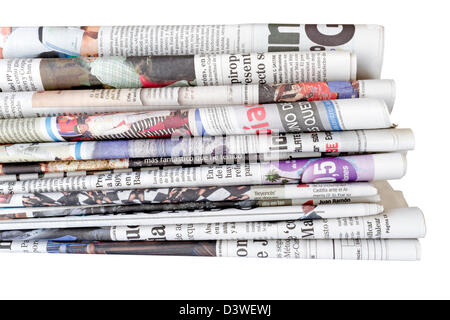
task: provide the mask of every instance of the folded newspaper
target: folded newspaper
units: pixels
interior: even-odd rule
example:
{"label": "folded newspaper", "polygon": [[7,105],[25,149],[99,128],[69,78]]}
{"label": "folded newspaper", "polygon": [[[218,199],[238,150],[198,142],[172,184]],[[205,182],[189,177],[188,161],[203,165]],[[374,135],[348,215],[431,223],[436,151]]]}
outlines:
{"label": "folded newspaper", "polygon": [[272,258],[381,260],[419,260],[421,255],[419,240],[427,232],[420,208],[408,206],[402,194],[382,180],[402,178],[406,171],[406,152],[414,148],[414,135],[410,129],[398,129],[390,118],[395,98],[394,80],[380,80],[384,40],[383,27],[375,25],[245,24],[239,25],[68,27],[3,27],[0,31],[0,252],[165,255]]}
{"label": "folded newspaper", "polygon": [[[319,153],[353,153],[394,152],[413,150],[415,142],[413,132],[409,129],[378,129],[376,130],[358,130],[277,134],[210,136],[196,137],[182,136],[163,139],[94,141],[15,144],[0,146],[0,154],[3,164],[0,164],[0,174],[9,174],[26,173],[27,167],[40,173],[46,173],[50,172],[116,169],[161,165],[160,161],[154,161],[159,158],[170,158],[162,165],[187,164],[191,163],[198,164],[230,164],[261,160],[280,160],[305,157]],[[52,161],[56,160],[99,160],[88,162],[53,162],[38,164],[19,165],[13,163],[20,162],[31,162]],[[138,160],[138,158],[155,158],[152,160]],[[234,154],[241,157],[228,157]],[[108,161],[104,159],[122,159]]]}
{"label": "folded newspaper", "polygon": [[286,184],[365,181],[397,179],[403,177],[406,172],[406,158],[404,153],[381,153],[375,154],[322,158],[285,160],[260,163],[249,163],[229,165],[203,165],[190,167],[121,173],[117,173],[49,179],[43,179],[20,181],[0,182],[0,194],[30,193],[107,190],[141,189],[163,187],[208,186],[224,186],[274,184]]}
{"label": "folded newspaper", "polygon": [[[54,228],[27,230],[7,230],[0,232],[0,252],[46,253],[126,254],[163,255],[192,255],[273,258],[311,258],[377,260],[420,260],[420,244],[414,239],[424,237],[426,232],[423,215],[418,208],[408,208],[402,194],[393,190],[386,182],[377,182],[374,189],[379,191],[386,209],[383,214],[323,219],[313,216],[296,218],[285,221],[212,222],[203,224],[194,222],[171,224],[119,225],[107,227],[86,227],[75,229],[53,223]],[[47,218],[33,218],[30,220],[39,223]],[[208,252],[199,250],[208,248]]]}
{"label": "folded newspaper", "polygon": [[35,218],[61,217],[76,216],[101,215],[119,215],[142,213],[176,212],[185,211],[206,211],[228,209],[230,208],[244,210],[261,207],[296,206],[302,206],[303,211],[310,213],[313,209],[316,213],[321,212],[320,216],[334,214],[335,211],[329,211],[329,205],[334,204],[364,204],[363,206],[349,206],[353,215],[359,215],[359,212],[375,214],[373,212],[382,210],[380,206],[365,206],[365,204],[373,203],[380,201],[379,196],[371,196],[369,197],[335,198],[322,200],[320,199],[293,199],[271,200],[257,200],[192,202],[168,203],[133,204],[119,205],[108,204],[104,205],[74,206],[67,206],[55,208],[48,207],[34,208],[25,207],[21,208],[4,208],[0,209],[0,220],[30,219]]}
{"label": "folded newspaper", "polygon": [[369,183],[363,182],[353,183],[333,183],[269,185],[249,185],[194,187],[173,187],[153,189],[135,189],[96,191],[76,191],[68,192],[4,194],[0,193],[0,207],[4,208],[27,207],[53,207],[76,206],[109,205],[152,204],[172,204],[193,202],[240,201],[269,201],[290,200],[319,201],[323,204],[346,203],[353,198],[370,198],[378,195],[378,189]]}
{"label": "folded newspaper", "polygon": [[392,127],[389,111],[386,104],[382,99],[362,99],[329,100],[310,102],[299,102],[276,104],[232,106],[213,107],[181,110],[149,111],[92,115],[65,116],[0,120],[0,143],[44,142],[59,141],[104,140],[150,138],[178,136],[203,136],[236,135],[323,131],[334,131],[368,129],[379,129]]}
{"label": "folded newspaper", "polygon": [[[132,146],[133,154],[139,154],[137,149],[133,149],[138,145],[131,142],[129,146],[125,144],[116,145],[111,149],[107,149],[103,150],[101,158],[94,160],[57,160],[60,159],[71,159],[76,158],[82,153],[72,153],[75,155],[64,157],[67,148],[71,143],[64,144],[60,142],[56,144],[41,144],[38,146],[34,144],[8,146],[5,150],[0,145],[0,156],[5,162],[0,164],[0,181],[3,177],[12,176],[19,177],[10,180],[21,180],[20,177],[31,176],[37,178],[59,174],[63,176],[68,176],[81,172],[122,171],[132,171],[137,169],[148,170],[158,167],[187,166],[206,164],[232,164],[250,162],[264,162],[276,160],[284,160],[302,158],[320,157],[325,154],[318,152],[277,153],[247,154],[224,154],[204,155],[140,158],[109,159],[107,150],[113,150],[116,148],[125,148],[125,155],[128,151],[128,148]],[[95,155],[91,152],[83,153],[83,157],[89,158]],[[54,159],[50,161],[38,162],[20,162],[23,161],[42,161],[45,159]],[[81,146],[80,151],[84,149],[85,142],[77,142]],[[58,154],[51,152],[61,150],[62,152]],[[140,154],[145,154],[145,144],[143,146],[144,152]],[[16,152],[21,149],[22,154]],[[7,156],[4,151],[8,151]],[[56,148],[60,145],[60,149]],[[43,154],[47,151],[47,155]],[[333,153],[332,155],[340,155]],[[36,153],[32,150],[35,149]]]}
{"label": "folded newspaper", "polygon": [[[69,228],[57,228],[58,224],[53,222],[55,227],[44,229],[36,229],[28,230],[28,225],[24,224],[24,230],[14,230],[0,231],[0,241],[32,240],[73,241],[183,241],[214,240],[293,239],[408,239],[424,238],[426,231],[423,213],[417,208],[402,208],[388,211],[381,214],[374,215],[320,219],[294,219],[286,221],[263,221],[234,222],[222,223],[218,222],[206,223],[185,223],[150,225],[97,227]],[[36,225],[43,223],[38,221]]]}
{"label": "folded newspaper", "polygon": [[[331,204],[322,204],[314,205],[312,200],[302,204],[303,199],[292,199],[285,201],[269,200],[212,201],[218,199],[210,198],[204,201],[155,204],[133,206],[129,204],[121,206],[105,205],[66,207],[18,208],[0,209],[0,230],[6,230],[2,235],[18,234],[22,233],[8,233],[12,230],[47,228],[110,227],[92,233],[96,235],[103,234],[108,230],[141,230],[143,235],[150,230],[167,229],[169,234],[165,240],[177,240],[168,231],[177,229],[180,237],[187,229],[188,238],[183,237],[178,240],[209,240],[232,239],[259,234],[258,238],[271,235],[281,226],[285,224],[290,226],[293,233],[297,232],[296,225],[313,227],[311,220],[324,219],[322,224],[315,223],[324,226],[323,233],[333,234],[333,227],[339,226],[341,231],[347,228],[346,237],[359,237],[364,230],[365,237],[388,238],[407,238],[422,237],[426,231],[422,213],[418,208],[409,208],[401,192],[395,191],[385,182],[378,182],[373,186],[359,182],[359,190],[353,190],[355,194],[370,194],[379,193],[378,197],[357,197],[369,203]],[[298,195],[314,195],[320,199],[324,196],[337,198],[335,193],[326,192],[337,188],[330,185],[298,186],[291,186],[292,192],[283,195],[278,193],[279,197]],[[421,236],[404,236],[411,227],[415,229],[410,234],[421,234]],[[268,221],[289,220],[288,222],[269,224]],[[28,231],[22,234],[34,234],[38,236],[41,232]],[[267,189],[266,194],[269,190],[269,186],[261,186],[260,190]],[[135,240],[150,240],[145,236]],[[45,235],[51,234],[52,230],[45,230]],[[106,240],[86,238],[80,240]],[[355,189],[353,183],[348,188]],[[367,221],[367,226],[359,221]],[[342,235],[329,238],[342,238]],[[193,211],[182,211],[190,208]],[[338,189],[346,189],[342,185]],[[232,209],[226,205],[231,203]],[[169,210],[164,212],[153,210]],[[213,225],[215,232],[211,234]],[[114,238],[115,242],[122,238]],[[396,228],[403,230],[399,233]],[[289,233],[285,230],[286,238]],[[60,234],[61,230],[54,230]],[[205,234],[201,233],[204,228]],[[252,224],[246,222],[257,222]]]}
{"label": "folded newspaper", "polygon": [[[0,58],[41,58],[83,56],[90,57],[105,56],[187,55],[204,54],[264,52],[342,50],[351,51],[358,55],[358,78],[364,79],[379,78],[383,59],[384,35],[384,28],[378,25],[312,24],[281,24],[200,25],[119,26],[47,27],[1,27]],[[254,73],[259,70],[254,68]]]}
{"label": "folded newspaper", "polygon": [[4,92],[54,90],[67,89],[130,88],[178,86],[210,86],[240,84],[261,84],[270,83],[275,84],[305,82],[330,81],[343,81],[356,80],[357,59],[355,54],[347,51],[303,51],[301,52],[271,52],[236,54],[175,56],[107,57],[29,59],[0,59],[0,89]]}
{"label": "folded newspaper", "polygon": [[393,80],[361,80],[357,81],[338,81],[303,83],[261,84],[196,87],[176,87],[121,89],[65,90],[25,92],[0,92],[0,118],[13,118],[34,117],[115,112],[123,112],[151,110],[177,109],[189,106],[195,107],[221,105],[262,104],[273,103],[326,100],[357,98],[370,98],[383,99],[391,112],[395,98],[395,85]]}
{"label": "folded newspaper", "polygon": [[[289,206],[281,206],[246,208],[231,208],[207,210],[148,212],[144,212],[124,214],[109,214],[78,216],[72,215],[61,217],[54,217],[0,220],[0,230],[47,228],[61,228],[92,227],[160,224],[189,223],[205,223],[251,221],[266,221],[297,220],[375,215],[384,211],[383,206],[375,203],[357,203],[353,204],[311,205]],[[21,208],[17,209],[1,209],[7,214],[33,214],[33,212],[41,212],[41,213],[64,210],[65,209],[33,208]],[[80,208],[71,208],[67,210],[83,210]]]}
{"label": "folded newspaper", "polygon": [[226,257],[273,258],[309,259],[358,260],[390,260],[413,261],[420,260],[421,254],[421,249],[419,241],[410,239],[385,239],[375,240],[371,239],[341,240],[316,240],[289,239],[285,240],[224,240],[202,241],[175,241],[169,242],[155,241],[95,242],[66,242],[42,240],[26,240],[0,241],[0,252],[31,253],[98,254],[149,255],[193,256]]}

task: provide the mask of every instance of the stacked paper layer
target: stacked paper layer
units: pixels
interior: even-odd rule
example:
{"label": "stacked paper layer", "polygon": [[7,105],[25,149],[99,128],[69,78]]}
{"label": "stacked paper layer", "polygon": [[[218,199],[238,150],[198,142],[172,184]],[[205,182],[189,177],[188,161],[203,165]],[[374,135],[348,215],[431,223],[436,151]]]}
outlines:
{"label": "stacked paper layer", "polygon": [[2,28],[3,42],[0,55],[0,252],[177,255],[230,257],[383,260],[418,260],[420,256],[419,238],[425,237],[425,223],[421,209],[408,206],[401,192],[393,190],[385,180],[402,178],[407,172],[406,153],[414,148],[414,132],[393,125],[390,116],[395,100],[395,81],[379,79],[382,65],[384,28],[376,25],[321,25],[258,24],[254,25],[81,27],[24,27]]}

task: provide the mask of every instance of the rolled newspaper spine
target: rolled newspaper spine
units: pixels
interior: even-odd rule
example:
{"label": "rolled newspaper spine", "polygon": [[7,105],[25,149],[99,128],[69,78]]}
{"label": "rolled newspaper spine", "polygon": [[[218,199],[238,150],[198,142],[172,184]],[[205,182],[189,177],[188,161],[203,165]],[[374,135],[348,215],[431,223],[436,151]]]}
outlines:
{"label": "rolled newspaper spine", "polygon": [[218,210],[232,208],[244,210],[252,208],[261,207],[292,206],[304,206],[304,209],[312,206],[316,206],[315,210],[321,212],[320,205],[338,204],[371,203],[379,202],[381,200],[379,196],[372,196],[370,197],[339,198],[320,200],[322,199],[291,199],[269,200],[252,200],[230,201],[195,202],[165,203],[159,204],[157,203],[137,205],[99,205],[66,207],[57,207],[59,208],[45,207],[34,209],[29,207],[10,209],[0,209],[0,220],[28,219],[35,218],[55,217],[80,216],[106,214],[120,214],[143,213],[167,211],[205,210]]}
{"label": "rolled newspaper spine", "polygon": [[50,207],[73,206],[100,205],[117,204],[115,205],[128,204],[173,203],[194,202],[234,201],[257,200],[265,201],[293,199],[322,200],[329,204],[340,203],[332,199],[347,199],[357,197],[370,197],[377,196],[378,192],[377,188],[368,183],[360,182],[356,183],[341,183],[308,185],[304,184],[296,185],[246,185],[199,187],[176,187],[153,189],[140,189],[95,191],[87,192],[81,191],[68,193],[64,192],[42,193],[10,194],[0,194],[0,207]]}
{"label": "rolled newspaper spine", "polygon": [[[255,52],[295,51],[345,50],[354,52],[358,57],[358,78],[364,79],[379,78],[383,59],[384,31],[383,26],[362,24],[357,25],[333,24],[265,24],[203,25],[117,26],[57,27],[1,27],[1,38],[0,58],[22,58],[80,56],[131,56],[164,55],[214,54],[225,53],[229,54]],[[226,70],[232,70],[233,65],[226,65]],[[138,42],[130,40],[139,38]]]}
{"label": "rolled newspaper spine", "polygon": [[[13,160],[11,156],[6,163],[0,163],[0,180],[3,176],[29,174],[42,175],[42,174],[84,171],[121,170],[137,168],[148,168],[172,166],[185,166],[207,164],[231,164],[249,162],[263,162],[276,160],[278,159],[283,160],[301,158],[319,157],[323,154],[318,152],[283,153],[273,154],[240,154],[183,156],[143,158],[117,159],[74,160],[35,162],[9,162]],[[30,149],[31,145],[18,147],[18,149],[22,148],[30,151],[28,161],[35,155],[36,159],[44,159],[38,153],[34,154]],[[46,147],[50,147],[50,144],[41,144],[36,150],[46,150]]]}
{"label": "rolled newspaper spine", "polygon": [[114,174],[132,172],[136,172],[152,170],[165,170],[171,168],[184,167],[182,166],[174,166],[166,167],[162,166],[160,167],[152,167],[134,168],[118,169],[98,171],[83,171],[63,172],[59,172],[40,174],[28,174],[6,175],[0,175],[0,182],[23,181],[33,180],[40,179],[50,179],[70,177],[83,176],[97,175],[104,174]]}
{"label": "rolled newspaper spine", "polygon": [[361,80],[357,81],[338,81],[283,84],[237,85],[201,87],[175,87],[153,88],[121,89],[73,90],[24,92],[0,92],[0,119],[13,118],[56,116],[116,112],[146,111],[183,108],[189,106],[195,107],[221,105],[262,104],[284,102],[311,101],[357,98],[370,98],[383,99],[391,112],[395,98],[395,84],[393,80]]}
{"label": "rolled newspaper spine", "polygon": [[[80,89],[161,87],[170,86],[211,86],[241,84],[252,84],[309,82],[347,80],[356,80],[357,59],[355,54],[347,51],[330,51],[300,52],[275,52],[211,55],[167,56],[113,57],[79,58],[19,59],[0,59],[0,89],[5,92]],[[290,68],[284,68],[285,64],[289,64]]]}
{"label": "rolled newspaper spine", "polygon": [[274,133],[289,133],[319,131],[333,131],[388,128],[392,126],[387,105],[382,99],[362,99],[330,100],[322,101],[259,105],[229,106],[167,111],[155,111],[78,116],[67,116],[0,120],[0,143],[44,142],[57,141],[104,140],[150,138],[177,136],[209,136],[263,134]]}
{"label": "rolled newspaper spine", "polygon": [[4,241],[23,240],[51,240],[72,239],[78,241],[152,241],[219,240],[300,239],[409,239],[424,238],[426,231],[424,217],[419,208],[402,208],[400,209],[393,209],[378,215],[358,217],[350,217],[335,219],[324,219],[296,220],[272,222],[245,222],[193,224],[155,225],[129,226],[116,226],[100,228],[83,228],[73,229],[67,228],[63,229],[59,228],[26,230],[9,230],[0,232],[0,240]]}
{"label": "rolled newspaper spine", "polygon": [[[390,239],[413,239],[425,237],[426,229],[423,215],[419,208],[402,208],[391,210],[382,214],[369,216],[347,217],[335,219],[324,219],[296,220],[273,222],[252,222],[197,224],[184,224],[149,226],[117,226],[109,228],[109,240],[117,241],[152,240],[240,240],[267,239]],[[98,240],[92,239],[76,238],[80,240]],[[66,235],[72,234],[69,230]],[[51,229],[45,232],[50,233]],[[48,240],[53,238],[44,238]]]}
{"label": "rolled newspaper spine", "polygon": [[112,174],[105,174],[49,179],[44,179],[10,182],[0,182],[0,193],[7,194],[24,193],[59,192],[97,190],[116,190],[154,188],[160,187],[207,186],[221,185],[222,186],[268,184],[287,184],[345,182],[381,180],[400,179],[406,172],[406,156],[401,153],[387,153],[327,158],[299,159],[246,164],[202,166]]}
{"label": "rolled newspaper spine", "polygon": [[242,240],[194,241],[174,241],[163,242],[159,241],[111,242],[59,242],[42,240],[4,241],[0,242],[0,252],[7,253],[58,253],[81,254],[106,254],[192,256],[263,258],[319,259],[346,260],[398,260],[413,261],[420,260],[421,254],[420,243],[416,240],[391,239],[375,240],[364,239],[352,240],[306,240],[290,239],[288,240]]}
{"label": "rolled newspaper spine", "polygon": [[[0,147],[0,157],[4,163],[0,165],[0,174],[11,174],[24,173],[28,166],[39,172],[63,172],[87,170],[112,169],[160,165],[193,164],[230,164],[248,161],[249,162],[279,160],[320,156],[324,153],[362,153],[408,151],[414,149],[415,142],[414,135],[411,129],[378,129],[374,130],[360,130],[338,131],[286,134],[191,137],[175,137],[167,139],[116,140],[108,141],[58,142],[5,145]],[[79,161],[63,161],[38,164],[16,164],[22,162],[54,161],[59,159],[74,159]],[[82,162],[78,160],[98,160],[89,162]]]}
{"label": "rolled newspaper spine", "polygon": [[[39,179],[47,179],[79,176],[83,176],[105,174],[112,174],[130,172],[135,172],[153,170],[165,170],[169,168],[183,167],[187,167],[193,164],[185,165],[177,165],[174,163],[170,164],[166,163],[166,166],[138,167],[134,161],[132,168],[101,170],[81,171],[65,171],[46,173],[41,174],[37,173],[12,174],[6,175],[0,175],[0,182],[11,181],[23,181]],[[253,157],[248,157],[250,161],[258,163],[261,162],[260,158],[262,158],[266,161],[274,159],[281,160],[290,159],[293,154],[283,153],[274,157],[267,157],[256,155]],[[246,163],[245,156],[242,160],[234,159],[234,161],[218,161],[219,164],[223,164]],[[232,160],[232,157],[227,157],[227,160]],[[305,153],[306,158],[309,153]],[[295,157],[299,159],[304,157]],[[200,162],[200,164],[205,164],[204,162]],[[211,163],[215,163],[215,161],[211,161]],[[24,170],[26,167],[20,169]],[[214,158],[218,158],[215,155]]]}
{"label": "rolled newspaper spine", "polygon": [[[47,179],[58,178],[78,176],[83,176],[97,174],[113,173],[126,172],[130,172],[134,170],[128,169],[121,169],[117,170],[95,171],[85,171],[63,172],[59,172],[39,174],[30,174],[0,175],[0,182],[13,181],[23,181],[39,179]],[[140,170],[135,170],[136,172]]]}
{"label": "rolled newspaper spine", "polygon": [[[16,162],[0,164],[0,179],[3,179],[3,176],[19,175],[21,177],[24,175],[34,175],[35,179],[44,177],[44,174],[64,173],[91,171],[126,169],[130,168],[130,163],[133,159],[88,160],[56,161],[46,161],[41,159],[42,162],[16,163]],[[146,160],[150,163],[152,159],[143,159],[143,163]],[[40,150],[45,150],[42,144]]]}
{"label": "rolled newspaper spine", "polygon": [[[137,143],[129,141],[108,146],[102,142],[90,142],[86,141],[77,143],[69,142],[30,144],[21,144],[0,146],[0,157],[5,162],[0,164],[0,175],[30,173],[47,173],[62,172],[108,170],[149,167],[210,164],[231,164],[247,162],[259,162],[300,158],[320,157],[323,153],[317,152],[296,152],[288,153],[284,152],[253,154],[226,154],[202,155],[159,157],[145,157],[144,155],[149,153],[147,147],[151,147],[153,140],[141,140]],[[113,154],[127,155],[142,155],[141,158],[109,159]],[[110,152],[115,148],[122,150],[118,153]],[[61,159],[75,159],[79,160],[58,160]],[[138,146],[144,148],[139,150]]]}
{"label": "rolled newspaper spine", "polygon": [[[383,206],[373,203],[362,203],[360,204],[341,204],[312,206],[308,205],[300,206],[282,206],[266,207],[244,208],[242,209],[230,208],[207,211],[203,210],[183,211],[179,211],[125,214],[52,217],[32,219],[18,219],[0,220],[0,230],[32,229],[45,228],[66,228],[140,225],[159,224],[192,223],[236,222],[245,221],[270,221],[315,219],[370,215],[381,213],[383,210]],[[29,214],[36,211],[44,212],[52,209],[42,209],[20,208],[18,209],[2,209],[2,211]],[[70,208],[66,210],[80,210],[80,208]]]}

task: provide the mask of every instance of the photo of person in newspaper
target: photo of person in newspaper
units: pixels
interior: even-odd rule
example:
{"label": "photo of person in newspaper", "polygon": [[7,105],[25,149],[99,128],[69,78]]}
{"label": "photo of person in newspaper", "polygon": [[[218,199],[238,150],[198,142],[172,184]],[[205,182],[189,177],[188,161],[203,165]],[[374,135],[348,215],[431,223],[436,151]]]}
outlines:
{"label": "photo of person in newspaper", "polygon": [[12,194],[0,194],[0,204],[9,204],[11,200],[12,196]]}
{"label": "photo of person in newspaper", "polygon": [[23,206],[30,207],[38,207],[43,206],[47,207],[58,206],[78,206],[87,205],[110,204],[116,204],[120,203],[118,195],[118,191],[87,191],[83,192],[70,192],[52,193],[48,195],[37,193],[24,196],[22,202]]}
{"label": "photo of person in newspaper", "polygon": [[249,199],[248,191],[252,188],[249,186],[224,186],[222,187],[211,187],[189,188],[172,188],[166,200],[161,201],[164,203],[173,203],[191,201],[238,201],[245,200]]}
{"label": "photo of person in newspaper", "polygon": [[173,133],[190,133],[188,125],[188,112],[174,111],[163,111],[151,113],[147,112],[127,114],[126,115],[120,114],[115,115],[105,114],[86,116],[61,116],[57,117],[57,126],[59,134],[68,141],[84,140],[99,137],[121,138],[125,137],[136,138],[147,136],[151,133],[152,137],[165,137],[169,136]]}
{"label": "photo of person in newspaper", "polygon": [[173,134],[178,135],[192,135],[189,126],[189,110],[176,110],[178,111],[160,112],[155,112],[151,116],[136,122],[130,127],[130,131],[137,136],[142,137],[169,137]]}
{"label": "photo of person in newspaper", "polygon": [[195,86],[196,82],[194,60],[194,56],[150,56],[148,57],[128,57],[126,60],[132,64],[139,75],[139,79],[142,87],[147,88],[153,88],[164,87],[173,85],[178,87],[183,86]]}
{"label": "photo of person in newspaper", "polygon": [[324,82],[308,83],[308,82],[288,84],[270,84],[260,85],[259,94],[260,103],[283,102],[309,101],[324,100],[346,99],[359,97],[359,81],[331,81],[329,82]]}
{"label": "photo of person in newspaper", "polygon": [[91,89],[89,88],[102,89],[106,87],[92,72],[92,67],[91,62],[96,60],[93,58],[78,58],[74,59],[45,59],[41,60],[39,68],[41,81],[44,89],[46,90],[67,89]]}
{"label": "photo of person in newspaper", "polygon": [[[35,193],[28,196],[23,197],[23,205],[28,207],[43,206],[60,206],[64,205],[64,201],[60,202],[58,200],[40,193]],[[73,201],[74,205],[79,205],[79,201]],[[68,193],[64,192],[62,197],[60,199],[64,198]],[[75,200],[77,199],[72,199]]]}
{"label": "photo of person in newspaper", "polygon": [[19,56],[38,58],[60,58],[82,56],[98,56],[98,35],[99,27],[92,26],[88,27],[44,27],[4,27],[0,28],[0,58],[13,58]]}
{"label": "photo of person in newspaper", "polygon": [[[250,196],[251,186],[242,185],[240,186],[186,187],[151,189],[113,190],[100,190],[73,192],[60,192],[44,194],[40,193],[27,194],[22,197],[20,205],[27,207],[46,207],[69,206],[103,205],[112,204],[121,204],[128,205],[132,204],[171,203],[204,202],[231,201],[239,201],[250,200]],[[0,194],[0,204],[9,204],[12,196],[11,194]]]}
{"label": "photo of person in newspaper", "polygon": [[40,73],[43,86],[46,90],[69,89],[83,89],[134,88],[157,88],[169,86],[195,86],[196,82],[194,62],[194,56],[170,56],[126,57],[119,56],[117,57],[103,57],[99,58],[89,57],[84,57],[68,59],[45,59],[40,62]]}

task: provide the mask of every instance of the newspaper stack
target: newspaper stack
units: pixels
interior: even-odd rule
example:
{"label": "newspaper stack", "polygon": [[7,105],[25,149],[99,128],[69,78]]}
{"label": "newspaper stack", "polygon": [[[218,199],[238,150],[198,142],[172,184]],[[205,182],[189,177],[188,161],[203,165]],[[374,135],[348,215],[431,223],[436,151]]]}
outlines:
{"label": "newspaper stack", "polygon": [[402,178],[406,172],[406,152],[415,148],[412,130],[396,128],[389,118],[396,98],[393,80],[380,80],[383,51],[383,27],[375,25],[329,25],[249,24],[231,25],[80,27],[9,27],[1,29],[0,71],[0,252],[170,255],[273,258],[383,260],[420,260],[420,246],[417,239],[425,236],[425,223],[421,209],[408,206],[401,192],[393,190],[385,180]]}

